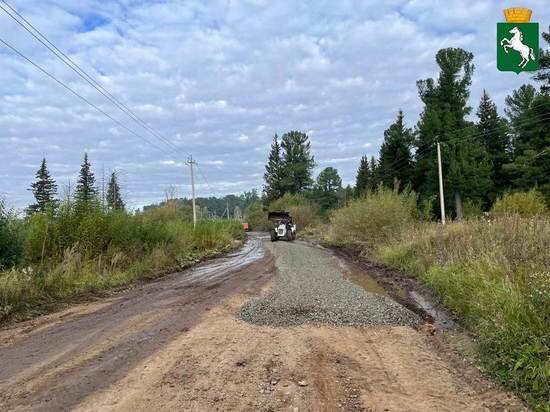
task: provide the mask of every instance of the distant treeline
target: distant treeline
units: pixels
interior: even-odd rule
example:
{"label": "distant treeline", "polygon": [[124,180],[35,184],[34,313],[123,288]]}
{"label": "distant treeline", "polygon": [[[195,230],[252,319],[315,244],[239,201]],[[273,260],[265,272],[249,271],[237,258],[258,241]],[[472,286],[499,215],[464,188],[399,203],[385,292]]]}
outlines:
{"label": "distant treeline", "polygon": [[[231,194],[221,197],[197,197],[196,202],[199,218],[210,218],[223,217],[238,218],[240,213],[241,217],[249,207],[254,203],[260,200],[257,190],[253,189],[250,191],[246,191],[240,195]],[[192,209],[192,200],[188,198],[167,199],[157,204],[144,206],[143,210],[145,211],[164,206],[168,203],[176,204],[183,212],[187,212],[191,217]]]}

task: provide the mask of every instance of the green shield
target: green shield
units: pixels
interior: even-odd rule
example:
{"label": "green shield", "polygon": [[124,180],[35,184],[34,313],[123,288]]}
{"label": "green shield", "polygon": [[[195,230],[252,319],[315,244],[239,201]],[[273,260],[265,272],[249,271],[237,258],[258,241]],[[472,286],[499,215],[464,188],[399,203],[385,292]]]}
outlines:
{"label": "green shield", "polygon": [[534,71],[539,69],[539,36],[538,23],[497,23],[497,66],[500,71],[512,71],[518,73],[525,71]]}

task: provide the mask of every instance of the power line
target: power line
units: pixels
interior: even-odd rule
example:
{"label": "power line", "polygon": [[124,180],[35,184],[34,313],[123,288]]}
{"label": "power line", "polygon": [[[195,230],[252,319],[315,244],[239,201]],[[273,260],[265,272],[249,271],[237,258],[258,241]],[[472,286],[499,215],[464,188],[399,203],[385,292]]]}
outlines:
{"label": "power line", "polygon": [[0,0],[11,10],[8,10],[0,4],[0,8],[61,61],[96,90],[100,93],[119,109],[137,123],[141,127],[157,138],[161,140],[174,151],[181,150],[159,132],[145,122],[123,103],[118,100],[114,95],[107,90],[95,79],[56,46],[31,23],[14,8],[4,0]]}
{"label": "power line", "polygon": [[207,186],[212,193],[214,193],[214,192],[207,179],[205,174],[201,171],[203,170],[199,168],[199,164],[197,163],[196,162],[197,169],[199,172],[199,173],[204,180]]}
{"label": "power line", "polygon": [[[440,143],[450,144],[455,143],[461,141],[468,141],[483,136],[491,135],[498,132],[497,128],[491,131],[486,133],[482,133],[471,135],[464,137],[457,137]],[[434,142],[417,151],[414,155],[415,160],[421,159],[428,155],[435,147],[434,145],[438,142]],[[407,163],[404,164],[399,167],[393,168],[408,159],[404,155],[393,162],[388,167],[388,169],[394,169],[390,171],[393,172],[399,171],[406,167]],[[518,125],[543,122],[543,121],[550,120],[550,113],[541,115],[537,120],[533,120],[533,118],[527,119],[517,124]],[[384,177],[388,176],[390,172],[385,172]],[[466,128],[461,129],[456,131],[457,133],[466,129]],[[451,130],[451,133],[456,132]],[[541,152],[539,155],[543,154]],[[469,127],[473,127],[473,125]]]}
{"label": "power line", "polygon": [[137,137],[152,145],[164,153],[168,155],[170,154],[162,148],[134,131],[110,115],[102,109],[81,95],[69,86],[26,56],[13,46],[5,41],[4,39],[0,38],[0,42],[6,47],[39,70],[67,90],[108,118],[118,125]]}
{"label": "power line", "polygon": [[[466,131],[476,126],[474,123],[463,128],[451,130],[446,132],[454,134]],[[500,130],[494,129],[488,133],[483,132],[483,133],[474,134],[467,137],[468,138],[475,138],[483,136],[491,135],[498,132]],[[394,165],[398,164],[403,160],[407,160],[404,156],[396,160],[387,167],[391,169]],[[415,153],[415,157],[420,153],[421,153],[425,150],[430,150],[433,148],[429,145]],[[526,119],[517,123],[516,126],[526,124],[532,121],[532,119]],[[530,109],[547,105],[543,101],[542,103],[535,105],[529,107]],[[450,139],[443,143],[447,143],[461,139],[467,139],[460,136],[460,138]],[[543,114],[542,117],[546,116],[546,114]],[[433,146],[436,142],[431,143]]]}

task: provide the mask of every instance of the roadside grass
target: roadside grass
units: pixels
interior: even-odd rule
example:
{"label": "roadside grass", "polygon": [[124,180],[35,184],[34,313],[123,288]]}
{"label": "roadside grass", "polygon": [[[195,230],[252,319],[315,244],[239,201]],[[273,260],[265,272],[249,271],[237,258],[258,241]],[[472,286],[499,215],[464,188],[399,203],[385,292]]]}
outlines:
{"label": "roadside grass", "polygon": [[[408,217],[406,205],[398,209],[399,223],[389,225],[387,217],[379,213],[383,204],[389,213],[398,202],[384,194],[370,194],[371,200],[359,200],[361,205],[350,204],[351,210],[336,211],[329,241],[358,247],[371,258],[410,274],[429,286],[446,306],[451,309],[476,338],[482,367],[499,382],[518,393],[534,410],[550,411],[550,218],[546,213],[524,218],[517,214],[504,213],[493,219],[474,219],[451,223],[445,226]],[[345,221],[344,229],[333,227]],[[369,205],[374,205],[374,212],[370,213]],[[408,205],[406,197],[400,204]]]}
{"label": "roadside grass", "polygon": [[24,258],[20,264],[0,271],[0,322],[10,319],[21,319],[41,313],[58,304],[76,297],[128,284],[142,278],[153,277],[165,271],[183,269],[202,259],[235,248],[243,237],[242,229],[237,222],[224,220],[200,221],[194,230],[192,223],[179,217],[176,211],[158,210],[135,215],[120,212],[90,211],[83,216],[78,216],[71,210],[62,210],[55,214],[35,214],[26,224],[26,233],[23,250]]}

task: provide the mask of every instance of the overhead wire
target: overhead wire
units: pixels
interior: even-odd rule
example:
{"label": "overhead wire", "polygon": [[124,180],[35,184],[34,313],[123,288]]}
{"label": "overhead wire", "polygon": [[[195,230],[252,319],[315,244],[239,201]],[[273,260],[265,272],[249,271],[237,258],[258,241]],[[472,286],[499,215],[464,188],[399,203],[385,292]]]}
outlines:
{"label": "overhead wire", "polygon": [[[497,133],[499,130],[495,129],[489,133],[483,132],[479,133],[467,136],[468,137],[458,137],[454,139],[449,139],[444,143],[454,142],[463,139],[475,138],[483,136],[490,135]],[[464,132],[476,126],[474,123],[463,128],[445,131],[446,134],[455,134],[460,132]],[[428,146],[425,148],[421,149],[415,153],[415,157],[424,150],[431,150],[433,147]],[[521,125],[526,124],[532,121],[532,119],[524,119],[526,120],[517,123],[516,125]],[[544,102],[539,104],[531,106],[530,108],[534,108],[543,106],[548,103]],[[396,159],[395,164],[400,163],[400,159]],[[541,116],[543,117],[550,115],[550,113],[544,114]],[[388,168],[392,168],[394,165],[393,163],[388,166]],[[545,118],[541,120],[546,120]],[[432,146],[435,142],[431,144]]]}
{"label": "overhead wire", "polygon": [[152,145],[169,156],[170,153],[138,133],[131,129],[86,98],[77,92],[72,88],[32,60],[2,38],[0,38],[0,42],[14,53],[32,65],[44,74],[53,80],[61,86],[80,99],[111,120],[116,124],[140,139]]}
{"label": "overhead wire", "polygon": [[[450,143],[452,144],[461,141],[468,141],[472,139],[476,139],[480,137],[495,134],[500,130],[494,129],[489,132],[487,132],[471,135],[464,137],[458,137],[441,142],[446,144]],[[416,152],[411,159],[417,160],[422,159],[428,155],[430,151],[434,150],[437,142],[433,142]],[[406,162],[399,167],[395,168],[399,164],[407,161],[407,157],[402,156],[390,164],[388,167],[394,173],[401,170],[408,165]],[[517,123],[517,125],[521,125],[531,123],[537,123],[550,120],[550,113],[541,115],[535,122],[532,118]],[[456,131],[463,131],[467,128],[463,128]],[[383,177],[389,177],[386,172]],[[538,155],[542,155],[541,151]],[[453,131],[449,132],[453,134]],[[469,127],[476,126],[473,125]]]}
{"label": "overhead wire", "polygon": [[[159,139],[171,149],[176,152],[182,150],[159,132],[149,125],[137,115],[126,105],[120,101],[94,78],[62,51],[31,23],[14,8],[4,0],[0,0],[9,10],[4,7],[0,4],[1,9],[61,61],[97,91],[110,101],[115,106],[129,117],[141,127],[158,139]],[[190,153],[182,152],[188,155]]]}

